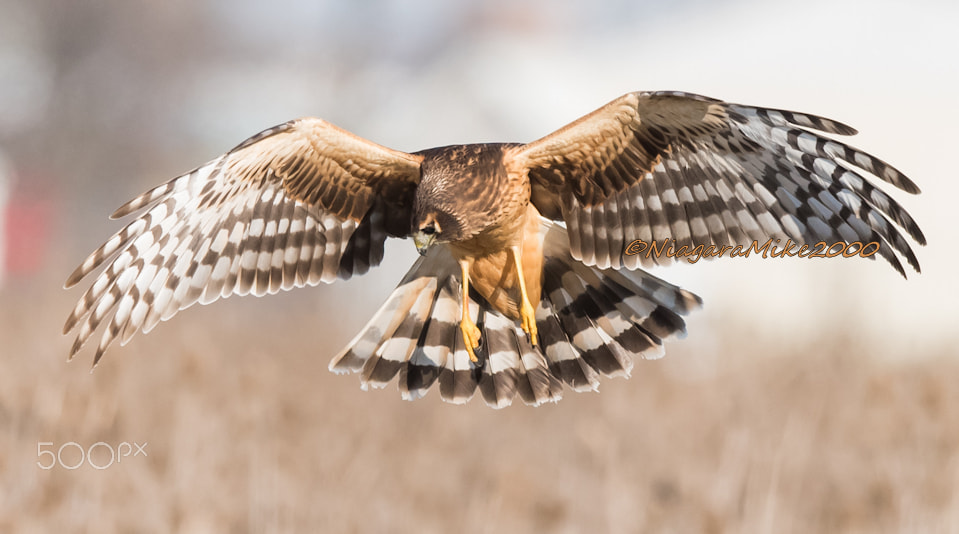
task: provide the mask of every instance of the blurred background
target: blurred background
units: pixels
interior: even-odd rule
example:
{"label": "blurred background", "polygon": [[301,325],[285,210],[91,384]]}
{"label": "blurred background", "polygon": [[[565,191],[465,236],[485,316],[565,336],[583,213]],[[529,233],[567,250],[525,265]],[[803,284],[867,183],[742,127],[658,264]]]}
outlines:
{"label": "blurred background", "polygon": [[[959,193],[954,162],[959,86],[959,5],[953,2],[696,0],[532,1],[278,1],[260,3],[219,0],[120,1],[0,0],[0,481],[0,531],[191,532],[408,532],[959,532],[959,290],[954,199]],[[64,363],[72,340],[59,332],[81,289],[60,289],[71,269],[122,225],[106,217],[124,201],[229,149],[256,131],[298,116],[320,116],[365,138],[405,152],[450,143],[534,140],[627,91],[639,90],[680,89],[736,102],[804,111],[840,120],[861,130],[851,143],[896,165],[924,189],[917,198],[885,186],[917,219],[930,244],[917,250],[924,272],[904,280],[884,263],[859,260],[724,260],[658,269],[657,274],[702,295],[706,307],[688,320],[689,337],[669,345],[664,360],[637,363],[631,379],[604,381],[601,394],[569,394],[557,405],[490,410],[477,398],[464,407],[443,404],[435,391],[415,404],[401,401],[395,387],[362,393],[355,376],[338,377],[325,370],[329,360],[365,323],[416,256],[409,242],[394,243],[383,266],[361,279],[259,299],[237,298],[193,309],[109,354],[90,375],[91,349]],[[147,454],[112,458],[137,443]]]}

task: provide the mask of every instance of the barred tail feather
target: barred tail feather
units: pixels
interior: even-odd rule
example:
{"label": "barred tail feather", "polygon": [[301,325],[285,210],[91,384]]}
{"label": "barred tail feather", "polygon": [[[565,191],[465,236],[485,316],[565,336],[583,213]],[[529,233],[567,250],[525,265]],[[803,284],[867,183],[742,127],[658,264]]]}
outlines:
{"label": "barred tail feather", "polygon": [[565,229],[548,223],[542,228],[546,234],[542,297],[535,311],[540,343],[535,348],[518,323],[490,307],[482,297],[470,293],[470,316],[482,331],[481,344],[475,351],[479,362],[470,362],[459,327],[461,308],[461,283],[456,262],[444,247],[434,247],[426,257],[419,259],[366,327],[329,365],[334,372],[358,372],[363,387],[381,388],[398,375],[399,389],[404,400],[420,399],[437,382],[442,400],[462,405],[479,390],[485,402],[494,409],[509,406],[517,395],[524,403],[535,406],[562,399],[564,383],[575,391],[597,390],[600,376],[628,376],[636,356],[646,359],[662,357],[664,340],[686,333],[682,316],[701,305],[698,297],[642,271],[627,274],[584,265],[570,256]]}
{"label": "barred tail feather", "polygon": [[530,343],[525,333],[519,325],[514,325],[513,331],[516,344],[520,354],[521,377],[517,384],[517,391],[524,403],[536,406],[548,402],[556,402],[562,397],[563,383],[549,368],[549,362],[545,355]]}

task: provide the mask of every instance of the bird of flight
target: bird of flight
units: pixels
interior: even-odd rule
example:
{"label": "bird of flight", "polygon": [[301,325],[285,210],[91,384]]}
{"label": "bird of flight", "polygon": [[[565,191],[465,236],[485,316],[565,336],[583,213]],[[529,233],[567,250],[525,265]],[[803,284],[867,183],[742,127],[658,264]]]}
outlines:
{"label": "bird of flight", "polygon": [[854,128],[819,116],[736,104],[681,92],[637,92],[628,94],[534,142],[454,145],[406,153],[380,146],[317,118],[297,119],[263,131],[211,161],[141,195],[119,208],[112,217],[137,216],[89,256],[67,279],[67,288],[103,267],[66,321],[64,332],[77,331],[71,359],[102,324],[106,324],[94,358],[94,365],[115,339],[124,342],[190,306],[237,294],[259,295],[361,275],[382,262],[386,238],[411,238],[421,256],[368,324],[329,365],[334,372],[359,372],[363,386],[383,387],[396,376],[404,399],[419,399],[437,382],[444,401],[466,403],[478,389],[491,407],[508,406],[516,396],[533,405],[560,399],[564,389],[596,390],[600,376],[628,375],[635,358],[661,357],[665,340],[686,333],[683,316],[700,305],[700,298],[641,269],[671,258],[626,254],[629,243],[671,240],[677,246],[749,244],[775,238],[801,243],[879,243],[877,254],[905,276],[902,259],[918,272],[919,264],[906,236],[925,245],[923,233],[903,207],[868,179],[877,178],[915,195],[920,189],[899,171],[875,157],[821,134],[854,135]]}

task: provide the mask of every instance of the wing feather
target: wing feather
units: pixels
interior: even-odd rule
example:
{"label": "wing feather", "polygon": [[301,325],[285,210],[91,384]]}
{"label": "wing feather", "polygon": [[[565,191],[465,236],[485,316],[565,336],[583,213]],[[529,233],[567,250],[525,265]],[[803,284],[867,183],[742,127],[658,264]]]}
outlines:
{"label": "wing feather", "polygon": [[[288,122],[253,136],[229,152],[188,173],[152,189],[121,206],[111,217],[118,218],[142,212],[87,258],[69,277],[65,287],[73,286],[98,269],[102,268],[67,320],[63,332],[78,331],[71,358],[102,324],[107,323],[95,355],[95,363],[117,338],[124,344],[138,331],[145,331],[197,302],[206,303],[235,294],[265,294],[361,274],[380,261],[386,236],[405,236],[410,229],[393,221],[408,221],[422,157],[394,151],[362,139],[321,120],[308,118]],[[366,221],[366,225],[353,243],[354,231]]]}
{"label": "wing feather", "polygon": [[567,223],[574,257],[590,265],[631,268],[674,260],[665,256],[625,257],[624,248],[633,240],[671,242],[676,249],[701,245],[744,245],[776,238],[812,245],[817,242],[880,242],[880,254],[902,273],[900,256],[918,272],[919,264],[906,236],[924,246],[925,239],[919,227],[902,206],[866,178],[870,175],[909,193],[919,193],[919,188],[898,170],[878,158],[820,134],[853,135],[856,130],[844,124],[815,115],[732,104],[701,96],[674,92],[630,93],[543,138],[510,150],[510,164],[529,173],[532,202],[544,215]]}

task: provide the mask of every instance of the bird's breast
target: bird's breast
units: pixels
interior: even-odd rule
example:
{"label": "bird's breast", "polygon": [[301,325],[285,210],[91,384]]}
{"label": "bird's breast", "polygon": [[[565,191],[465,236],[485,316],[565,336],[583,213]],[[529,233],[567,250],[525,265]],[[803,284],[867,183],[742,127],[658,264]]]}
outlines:
{"label": "bird's breast", "polygon": [[447,244],[457,260],[467,260],[470,265],[470,285],[489,302],[491,306],[512,319],[519,318],[519,306],[521,299],[517,267],[511,257],[509,249],[514,246],[518,247],[522,255],[523,275],[529,298],[535,308],[541,298],[541,283],[543,255],[540,216],[534,205],[527,204],[517,216],[503,224],[492,228],[468,240]]}

